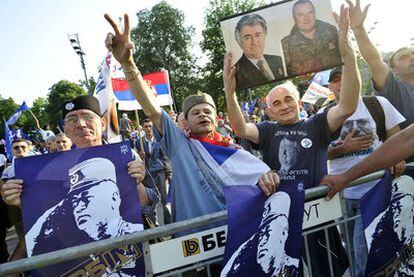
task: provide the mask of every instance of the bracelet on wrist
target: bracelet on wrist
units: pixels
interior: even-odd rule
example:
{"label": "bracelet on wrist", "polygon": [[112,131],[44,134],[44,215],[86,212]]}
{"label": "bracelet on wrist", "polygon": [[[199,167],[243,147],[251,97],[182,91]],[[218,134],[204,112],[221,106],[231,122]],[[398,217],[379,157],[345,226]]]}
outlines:
{"label": "bracelet on wrist", "polygon": [[130,70],[126,70],[124,71],[125,79],[128,81],[132,81],[137,79],[140,74],[141,76],[141,72],[137,69],[139,68],[134,67],[136,68],[134,68]]}

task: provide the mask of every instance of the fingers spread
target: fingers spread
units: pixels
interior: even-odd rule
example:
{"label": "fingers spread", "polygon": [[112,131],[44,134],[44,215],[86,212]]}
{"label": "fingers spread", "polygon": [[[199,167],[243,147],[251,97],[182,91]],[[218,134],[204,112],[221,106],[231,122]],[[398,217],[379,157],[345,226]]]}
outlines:
{"label": "fingers spread", "polygon": [[106,20],[107,20],[114,30],[115,34],[117,35],[121,34],[120,33],[118,26],[108,14],[105,14],[104,16]]}

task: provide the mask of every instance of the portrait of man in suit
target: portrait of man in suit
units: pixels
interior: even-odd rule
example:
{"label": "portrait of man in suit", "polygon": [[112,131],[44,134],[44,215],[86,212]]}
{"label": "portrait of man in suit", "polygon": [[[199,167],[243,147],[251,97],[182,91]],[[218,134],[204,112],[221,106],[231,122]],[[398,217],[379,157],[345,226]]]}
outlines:
{"label": "portrait of man in suit", "polygon": [[267,34],[268,33],[266,20],[261,15],[254,13],[242,16],[238,22],[235,29],[235,38],[238,44],[243,51],[242,55],[235,65],[236,67],[236,76],[237,90],[240,90],[265,83],[282,78],[285,76],[282,59],[280,56],[264,54],[265,43]]}

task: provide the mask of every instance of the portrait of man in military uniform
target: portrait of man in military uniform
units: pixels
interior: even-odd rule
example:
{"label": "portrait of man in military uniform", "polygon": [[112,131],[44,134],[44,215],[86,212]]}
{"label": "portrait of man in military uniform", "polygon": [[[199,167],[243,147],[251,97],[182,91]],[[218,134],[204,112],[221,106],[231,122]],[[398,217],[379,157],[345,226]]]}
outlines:
{"label": "portrait of man in military uniform", "polygon": [[309,0],[298,0],[293,4],[292,13],[295,24],[288,35],[281,40],[288,76],[301,75],[311,72],[317,72],[325,69],[334,67],[342,63],[338,45],[338,35],[336,27],[322,20],[316,19],[316,12],[314,4]]}
{"label": "portrait of man in military uniform", "polygon": [[237,90],[241,90],[247,88],[257,85],[267,83],[274,80],[283,78],[285,75],[281,56],[264,54],[265,43],[267,34],[268,32],[266,20],[260,15],[255,13],[242,16],[238,22],[235,29],[235,38],[243,53],[239,60],[235,63],[236,69],[236,74]]}
{"label": "portrait of man in military uniform", "polygon": [[46,211],[36,222],[30,229],[26,235],[27,248],[29,256],[36,254],[41,254],[37,251],[44,248],[38,245],[44,244],[44,240],[50,240],[55,236],[58,240],[63,238],[62,232],[64,228],[62,224],[52,224],[53,221],[59,220],[63,220],[63,218],[72,216],[77,229],[71,229],[71,232],[75,232],[80,231],[92,241],[115,237],[143,230],[143,225],[138,223],[131,223],[126,221],[122,218],[120,213],[121,197],[116,178],[115,166],[110,160],[102,158],[92,158],[77,164],[69,170],[69,190],[66,197],[56,205]]}

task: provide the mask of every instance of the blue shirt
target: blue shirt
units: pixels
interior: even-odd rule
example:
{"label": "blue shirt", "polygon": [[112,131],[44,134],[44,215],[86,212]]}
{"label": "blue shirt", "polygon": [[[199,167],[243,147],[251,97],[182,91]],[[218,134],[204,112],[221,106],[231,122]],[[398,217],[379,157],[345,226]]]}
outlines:
{"label": "blue shirt", "polygon": [[379,91],[375,91],[376,95],[382,96],[388,99],[391,103],[406,119],[406,121],[400,124],[401,128],[404,128],[414,122],[414,85],[395,79],[393,72],[389,71],[385,87]]}
{"label": "blue shirt", "polygon": [[[163,135],[155,128],[154,137],[160,142],[160,146],[171,162],[172,168],[171,192],[172,200],[172,216],[174,222],[192,218],[224,210],[226,209],[223,188],[224,184],[221,181],[214,178],[214,173],[210,172],[208,167],[202,158],[200,153],[191,142],[177,126],[172,121],[166,112],[162,112],[162,119]],[[204,230],[213,227],[209,226]]]}

